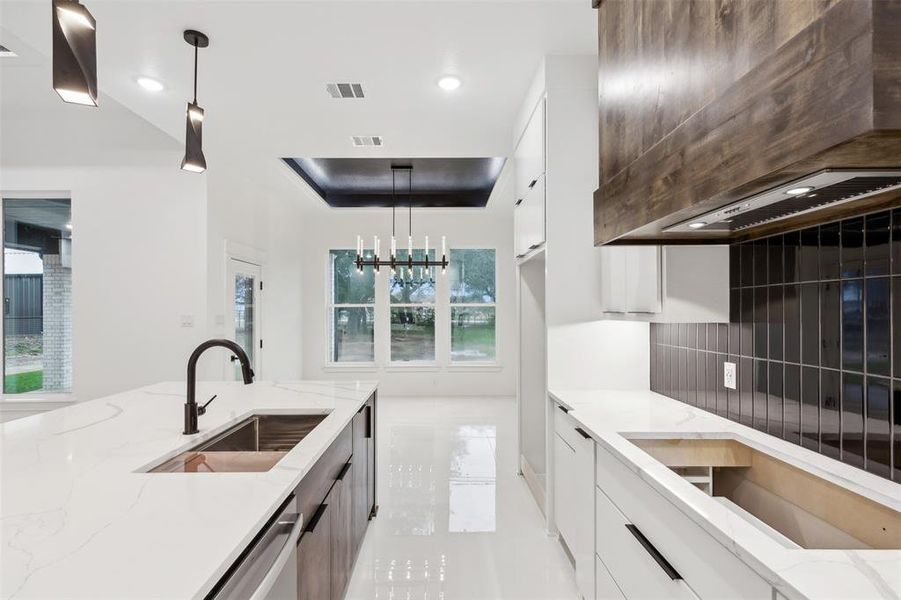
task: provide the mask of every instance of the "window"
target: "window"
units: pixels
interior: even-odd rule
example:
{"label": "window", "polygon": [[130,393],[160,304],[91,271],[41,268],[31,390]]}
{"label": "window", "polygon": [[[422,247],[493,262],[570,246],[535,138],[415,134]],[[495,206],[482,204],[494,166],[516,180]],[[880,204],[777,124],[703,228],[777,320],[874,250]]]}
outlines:
{"label": "window", "polygon": [[[388,277],[390,309],[390,362],[432,362],[436,361],[435,348],[435,284],[432,277],[424,268],[414,267],[412,274],[408,267],[400,267],[395,277]],[[408,259],[408,251],[404,249],[397,249],[397,261],[404,261]],[[413,260],[425,260],[425,254],[423,249],[414,249]],[[430,261],[435,259],[435,251],[429,250]]]}
{"label": "window", "polygon": [[496,357],[496,294],[495,249],[451,249],[450,254],[449,274],[451,318],[451,362],[493,362]]}
{"label": "window", "polygon": [[3,393],[12,394],[36,391],[64,392],[72,389],[72,313],[71,309],[72,255],[71,209],[70,199],[3,199],[3,293],[4,301],[3,334]]}
{"label": "window", "polygon": [[374,363],[375,279],[373,269],[367,266],[361,274],[355,268],[355,250],[330,250],[330,263],[330,359],[331,363]]}

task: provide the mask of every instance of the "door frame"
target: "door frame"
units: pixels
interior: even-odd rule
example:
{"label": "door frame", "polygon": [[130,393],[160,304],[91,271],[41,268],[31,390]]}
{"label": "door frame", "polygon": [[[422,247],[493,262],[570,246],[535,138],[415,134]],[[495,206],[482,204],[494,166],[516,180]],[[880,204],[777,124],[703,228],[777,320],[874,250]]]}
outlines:
{"label": "door frame", "polygon": [[[229,339],[233,336],[233,326],[228,318],[233,312],[233,299],[230,295],[233,283],[230,279],[230,267],[233,261],[247,264],[259,269],[261,282],[265,278],[267,253],[264,251],[226,238],[223,265],[223,293],[224,303],[223,307],[224,327],[226,332],[231,332]],[[262,289],[257,289],[253,292],[257,295],[256,326],[258,330],[258,339],[263,340],[263,330],[265,303]],[[253,368],[257,379],[261,379],[263,371],[263,348],[256,347],[254,354],[255,358]],[[228,363],[223,363],[223,378],[227,379],[230,372]]]}

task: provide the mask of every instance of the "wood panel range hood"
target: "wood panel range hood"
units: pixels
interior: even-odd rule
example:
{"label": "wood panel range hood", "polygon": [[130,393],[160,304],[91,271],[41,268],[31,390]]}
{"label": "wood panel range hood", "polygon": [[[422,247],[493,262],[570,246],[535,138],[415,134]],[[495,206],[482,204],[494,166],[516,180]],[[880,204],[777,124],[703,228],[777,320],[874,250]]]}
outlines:
{"label": "wood panel range hood", "polygon": [[597,5],[599,24],[599,187],[594,196],[595,244],[700,243],[752,238],[844,217],[853,213],[901,205],[901,2],[894,0],[736,0],[601,0]]}

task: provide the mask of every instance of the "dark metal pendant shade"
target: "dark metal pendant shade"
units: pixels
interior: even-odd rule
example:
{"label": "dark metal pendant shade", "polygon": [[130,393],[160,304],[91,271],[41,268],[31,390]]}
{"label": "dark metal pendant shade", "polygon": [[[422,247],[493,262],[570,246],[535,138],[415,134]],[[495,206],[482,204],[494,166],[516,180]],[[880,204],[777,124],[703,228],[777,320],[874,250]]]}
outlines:
{"label": "dark metal pendant shade", "polygon": [[202,145],[202,125],[204,117],[204,111],[197,102],[198,48],[206,48],[209,44],[209,38],[204,34],[195,30],[186,30],[183,34],[186,42],[194,48],[194,100],[187,105],[186,118],[185,154],[181,164],[181,169],[192,172],[201,173],[205,171],[207,167]]}
{"label": "dark metal pendant shade", "polygon": [[65,102],[90,106],[97,106],[98,95],[96,53],[96,21],[89,11],[76,0],[53,0],[52,17],[53,27],[53,88]]}
{"label": "dark metal pendant shade", "polygon": [[204,112],[202,108],[193,103],[188,103],[187,109],[186,120],[185,154],[180,167],[184,170],[194,172],[202,172],[206,170],[206,163],[202,148],[202,127]]}

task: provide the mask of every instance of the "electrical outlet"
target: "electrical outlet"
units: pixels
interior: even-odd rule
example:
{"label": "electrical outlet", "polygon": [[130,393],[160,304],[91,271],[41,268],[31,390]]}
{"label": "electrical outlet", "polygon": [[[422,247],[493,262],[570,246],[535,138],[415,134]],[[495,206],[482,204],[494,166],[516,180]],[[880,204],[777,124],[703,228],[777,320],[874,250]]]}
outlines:
{"label": "electrical outlet", "polygon": [[736,364],[731,362],[724,362],[724,377],[723,384],[726,388],[734,390],[736,389],[736,383],[737,379],[736,374]]}

